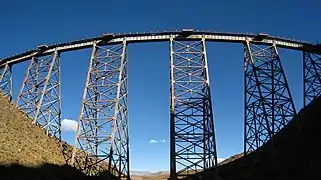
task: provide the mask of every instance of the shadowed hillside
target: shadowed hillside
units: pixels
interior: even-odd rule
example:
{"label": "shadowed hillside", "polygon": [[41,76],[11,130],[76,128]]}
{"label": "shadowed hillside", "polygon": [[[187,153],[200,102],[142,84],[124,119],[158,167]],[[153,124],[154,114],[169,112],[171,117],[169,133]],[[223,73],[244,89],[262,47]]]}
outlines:
{"label": "shadowed hillside", "polygon": [[[63,155],[61,150],[61,146],[59,142],[56,138],[48,137],[42,129],[41,127],[32,124],[30,119],[22,112],[16,109],[15,106],[1,95],[0,96],[0,170],[0,180],[11,179],[17,179],[21,180],[26,179],[38,179],[36,180],[45,179],[77,179],[86,178],[85,175],[74,168],[67,166],[64,156],[71,157],[72,147],[63,141],[65,151]],[[103,177],[109,176],[106,172],[99,177],[105,176]],[[107,164],[103,164],[106,168]]]}
{"label": "shadowed hillside", "polygon": [[[321,178],[321,144],[320,140],[321,134],[321,98],[317,98],[299,112],[288,125],[281,130],[274,138],[274,149],[272,145],[272,141],[269,141],[261,147],[244,157],[239,156],[233,161],[219,166],[219,174],[222,180],[254,180],[258,179],[263,180],[273,180],[296,179],[312,180]],[[213,169],[196,174],[189,179],[214,179],[215,175]]]}

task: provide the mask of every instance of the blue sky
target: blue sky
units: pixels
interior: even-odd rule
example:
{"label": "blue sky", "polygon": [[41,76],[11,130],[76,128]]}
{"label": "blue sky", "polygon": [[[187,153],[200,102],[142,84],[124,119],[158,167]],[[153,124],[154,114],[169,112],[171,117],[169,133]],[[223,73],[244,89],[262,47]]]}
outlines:
{"label": "blue sky", "polygon": [[[308,41],[314,43],[321,42],[321,1],[317,0],[300,1],[296,0],[288,0],[278,1],[268,0],[259,2],[254,0],[244,1],[177,0],[121,1],[65,1],[11,0],[2,2],[0,8],[0,58],[35,48],[39,44],[50,44],[97,36],[105,32],[112,32],[119,33],[173,30],[187,28],[233,32],[249,32],[253,33],[266,32],[272,35]],[[130,44],[128,48],[129,66],[129,109],[130,131],[130,161],[132,170],[147,170],[151,171],[168,170],[169,163],[169,43],[149,43],[147,44]],[[214,108],[217,143],[218,157],[226,158],[243,150],[243,49],[241,45],[235,44],[209,43],[207,47],[213,104]],[[90,55],[90,49],[61,54],[62,117],[77,120],[79,115],[80,106]],[[302,108],[302,55],[298,52],[279,50],[297,108]],[[26,62],[14,67],[14,97],[16,97],[25,74],[28,63]],[[73,133],[64,133],[64,137],[68,142],[73,142]],[[165,140],[165,143],[148,143],[152,140]]]}

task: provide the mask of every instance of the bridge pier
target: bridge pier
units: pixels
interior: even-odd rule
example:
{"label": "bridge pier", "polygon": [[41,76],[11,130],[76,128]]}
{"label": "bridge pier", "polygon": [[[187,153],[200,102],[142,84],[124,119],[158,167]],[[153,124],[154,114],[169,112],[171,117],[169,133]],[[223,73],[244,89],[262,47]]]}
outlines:
{"label": "bridge pier", "polygon": [[33,123],[41,126],[45,131],[48,135],[57,137],[61,141],[61,113],[60,90],[60,54],[56,49],[54,52],[48,55],[43,56],[42,57],[40,53],[39,56],[33,56],[29,66],[24,80],[17,98],[16,105],[19,109],[23,110],[29,117],[33,119]]}
{"label": "bridge pier", "polygon": [[209,82],[209,77],[206,53],[205,37],[198,41],[187,41],[176,39],[172,36],[170,39],[170,88],[171,99],[170,114],[170,179],[175,180],[206,169],[217,166],[217,157],[214,127],[214,122]]}
{"label": "bridge pier", "polygon": [[268,46],[261,46],[252,44],[247,40],[244,45],[244,57],[245,69],[244,74],[245,82],[244,80],[245,96],[245,108],[244,153],[245,155],[250,152],[255,150],[270,139],[273,140],[273,136],[289,122],[296,113],[294,104],[287,81],[278,53],[277,49],[275,44]]}
{"label": "bridge pier", "polygon": [[320,76],[321,70],[321,56],[307,52],[303,51],[303,63],[304,83],[304,106],[305,106],[310,103],[313,99],[319,96],[320,96],[321,92],[321,74]]}
{"label": "bridge pier", "polygon": [[7,99],[8,98],[11,102],[12,98],[12,65],[5,63],[6,64],[2,64],[0,68],[0,87],[1,91]]}
{"label": "bridge pier", "polygon": [[[109,46],[100,46],[98,42],[94,42],[83,97],[80,115],[79,116],[77,131],[72,156],[72,164],[89,175],[96,175],[108,169],[109,173],[121,179],[130,179],[129,170],[129,146],[128,125],[127,94],[127,43],[125,38],[122,43]],[[78,152],[78,149],[83,150]]]}

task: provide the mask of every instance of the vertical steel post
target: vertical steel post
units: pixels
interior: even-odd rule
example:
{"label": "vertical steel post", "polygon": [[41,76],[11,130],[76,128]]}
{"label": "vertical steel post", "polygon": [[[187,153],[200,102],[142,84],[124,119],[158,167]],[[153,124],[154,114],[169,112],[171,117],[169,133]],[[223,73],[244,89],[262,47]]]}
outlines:
{"label": "vertical steel post", "polygon": [[112,174],[121,179],[130,179],[129,164],[129,152],[128,121],[127,98],[127,61],[126,54],[127,44],[125,38],[122,43],[108,47],[99,46],[99,42],[95,42],[94,44],[87,77],[79,119],[72,157],[72,164],[89,175],[96,175],[104,171],[108,171]]}
{"label": "vertical steel post", "polygon": [[25,112],[29,117],[33,119],[33,124],[38,124],[45,130],[48,135],[53,136],[61,140],[61,113],[60,90],[60,60],[59,53],[57,50],[53,53],[45,56],[41,56],[33,57],[28,68],[26,75],[16,102],[17,107]]}
{"label": "vertical steel post", "polygon": [[172,35],[170,39],[170,65],[171,103],[170,116],[171,140],[170,144],[171,166],[170,178],[173,180],[179,178],[186,177],[194,173],[213,167],[217,165],[217,157],[215,139],[214,122],[209,83],[209,79],[206,55],[205,37],[200,41],[181,41],[175,40]]}
{"label": "vertical steel post", "polygon": [[12,99],[12,66],[10,64],[6,63],[4,64],[2,64],[0,68],[0,89],[1,91],[7,99],[11,101]]}
{"label": "vertical steel post", "polygon": [[176,166],[176,157],[175,138],[175,97],[174,90],[175,92],[174,83],[175,83],[174,76],[174,63],[173,40],[174,42],[173,37],[171,37],[170,40],[170,92],[171,96],[170,97],[171,101],[170,106],[170,178],[171,180],[175,180],[177,179]]}
{"label": "vertical steel post", "polygon": [[313,99],[320,96],[321,92],[321,75],[320,77],[321,69],[321,56],[307,52],[303,52],[303,63],[304,83],[304,106],[305,106],[310,103]]}
{"label": "vertical steel post", "polygon": [[244,45],[245,73],[244,72],[245,84],[245,125],[244,152],[245,156],[249,152],[253,151],[270,139],[273,141],[273,136],[290,121],[296,113],[294,104],[287,81],[275,44],[271,46],[263,47],[252,44],[247,40]]}

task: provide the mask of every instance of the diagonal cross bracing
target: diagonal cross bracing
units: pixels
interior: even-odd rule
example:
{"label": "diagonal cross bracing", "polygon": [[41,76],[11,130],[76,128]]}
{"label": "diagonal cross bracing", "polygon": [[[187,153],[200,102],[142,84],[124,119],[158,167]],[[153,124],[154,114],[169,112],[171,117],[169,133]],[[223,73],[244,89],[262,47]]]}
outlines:
{"label": "diagonal cross bracing", "polygon": [[7,99],[8,98],[11,102],[12,98],[12,66],[7,63],[6,63],[2,65],[1,64],[0,71],[0,89],[1,91]]}
{"label": "diagonal cross bracing", "polygon": [[61,140],[61,121],[60,82],[60,56],[58,51],[56,51],[49,55],[38,57],[36,56],[32,57],[31,61],[29,66],[19,94],[17,98],[17,107],[25,112],[29,117],[33,119],[33,123],[41,126],[45,130],[48,135],[53,136]]}
{"label": "diagonal cross bracing", "polygon": [[171,167],[170,175],[172,180],[179,178],[185,177],[196,172],[204,170],[213,167],[217,164],[217,157],[215,139],[214,124],[212,107],[209,84],[209,80],[207,64],[205,42],[205,37],[200,41],[176,41],[172,36],[170,39],[170,69],[171,75],[170,79],[171,85],[171,104],[170,117],[171,135],[170,144],[171,148],[170,152],[171,160],[170,169]]}
{"label": "diagonal cross bracing", "polygon": [[[89,175],[95,175],[108,170],[112,174],[121,179],[129,179],[129,153],[128,148],[129,143],[128,130],[127,95],[127,68],[126,45],[125,39],[122,43],[111,46],[99,46],[96,42],[94,44],[85,87],[82,104],[72,158],[72,163],[78,168],[82,170]],[[83,152],[76,150],[80,148]]]}
{"label": "diagonal cross bracing", "polygon": [[244,55],[245,71],[244,75],[245,81],[245,126],[244,153],[246,154],[255,150],[270,139],[292,119],[296,112],[285,74],[281,62],[275,45],[269,46],[259,46],[252,44],[247,40],[244,45]]}
{"label": "diagonal cross bracing", "polygon": [[304,63],[303,61],[304,81],[304,106],[305,106],[310,103],[313,99],[319,96],[320,96],[321,90],[321,56],[307,52],[303,52],[303,57]]}

